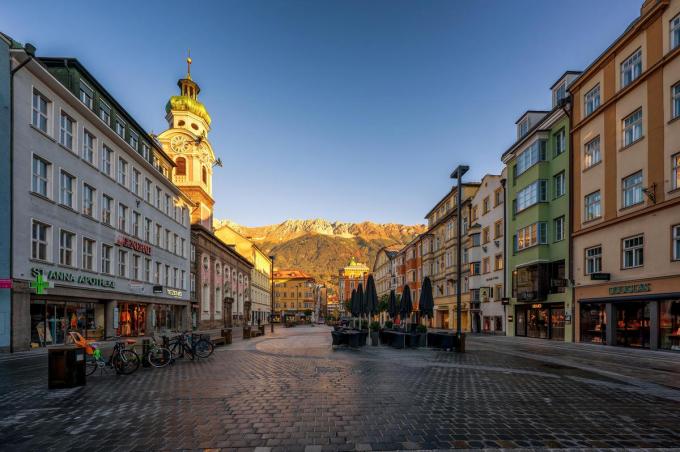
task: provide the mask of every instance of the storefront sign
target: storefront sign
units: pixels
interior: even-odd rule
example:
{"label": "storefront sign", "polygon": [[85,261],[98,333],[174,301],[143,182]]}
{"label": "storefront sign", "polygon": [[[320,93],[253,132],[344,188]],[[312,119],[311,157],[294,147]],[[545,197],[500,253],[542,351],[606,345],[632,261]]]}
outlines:
{"label": "storefront sign", "polygon": [[148,255],[151,255],[152,250],[151,246],[144,243],[133,240],[123,236],[120,236],[116,242],[117,245],[131,249]]}
{"label": "storefront sign", "polygon": [[510,298],[508,297],[502,297],[501,299],[502,305],[509,305],[510,303]]}
{"label": "storefront sign", "polygon": [[[31,288],[36,288],[36,293],[41,294],[45,292],[38,292],[38,288],[32,284],[37,284],[39,274],[42,280],[60,281],[83,285],[95,287],[100,287],[113,289],[115,286],[115,281],[102,278],[96,276],[78,275],[68,272],[51,270],[45,275],[42,269],[36,268],[31,268],[31,275],[36,278],[36,281],[31,283]],[[40,289],[44,291],[46,286]]]}
{"label": "storefront sign", "polygon": [[153,288],[153,293],[155,294],[159,294],[163,293],[163,286],[158,285],[154,285]]}
{"label": "storefront sign", "polygon": [[612,295],[634,293],[649,292],[651,289],[651,284],[647,283],[637,284],[623,286],[609,287],[609,294]]}
{"label": "storefront sign", "polygon": [[183,293],[181,290],[179,290],[167,288],[166,290],[166,294],[172,296],[180,298],[182,297]]}
{"label": "storefront sign", "polygon": [[591,276],[591,280],[610,280],[610,273],[593,273],[589,276]]}
{"label": "storefront sign", "polygon": [[542,304],[538,303],[539,304],[533,304],[531,305],[532,309],[542,309]]}
{"label": "storefront sign", "polygon": [[479,290],[479,296],[480,300],[485,302],[488,301],[489,297],[490,288],[488,287],[481,287]]}
{"label": "storefront sign", "polygon": [[46,293],[46,288],[52,287],[52,283],[47,280],[47,279],[43,277],[42,273],[35,274],[35,280],[29,283],[29,287],[36,290],[36,294],[41,295]]}
{"label": "storefront sign", "polygon": [[0,289],[10,289],[13,287],[12,283],[12,279],[0,279]]}
{"label": "storefront sign", "polygon": [[513,315],[508,315],[507,318],[508,322],[513,322]]}

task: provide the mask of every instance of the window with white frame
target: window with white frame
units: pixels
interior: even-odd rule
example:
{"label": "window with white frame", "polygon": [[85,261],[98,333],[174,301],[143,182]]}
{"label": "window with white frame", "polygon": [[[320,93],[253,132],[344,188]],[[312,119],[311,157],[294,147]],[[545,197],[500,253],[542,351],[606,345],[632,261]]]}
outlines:
{"label": "window with white frame", "polygon": [[129,133],[129,138],[128,142],[132,148],[136,151],[138,150],[139,140],[139,135],[131,129]]}
{"label": "window with white frame", "polygon": [[622,240],[622,265],[624,269],[633,268],[643,266],[644,262],[643,254],[644,246],[644,239],[643,234]]}
{"label": "window with white frame", "polygon": [[48,113],[50,102],[46,97],[36,90],[33,91],[32,106],[32,125],[45,133],[48,133]]}
{"label": "window with white frame", "polygon": [[170,215],[171,198],[167,193],[165,196],[165,204],[164,211],[166,215]]}
{"label": "window with white frame", "polygon": [[600,105],[601,100],[600,99],[600,86],[599,84],[586,93],[585,98],[585,112],[587,116],[594,112]]}
{"label": "window with white frame", "polygon": [[559,86],[554,89],[554,105],[557,105],[561,100],[566,98],[567,94],[566,87],[566,81],[562,82]]}
{"label": "window with white frame", "polygon": [[156,204],[156,208],[161,209],[162,199],[162,192],[161,188],[157,186],[156,189],[156,199],[155,197]]}
{"label": "window with white frame", "polygon": [[112,176],[112,169],[113,151],[104,144],[102,147],[102,156],[101,169],[107,176]]}
{"label": "window with white frame", "polygon": [[170,251],[171,251],[171,232],[169,229],[165,229],[165,250]]}
{"label": "window with white frame", "polygon": [[639,49],[625,60],[621,64],[621,87],[623,88],[627,86],[635,80],[641,75],[642,71],[642,51],[643,50]]}
{"label": "window with white frame", "polygon": [[554,144],[555,142],[554,155],[556,156],[562,154],[566,149],[566,133],[564,128],[554,135]]}
{"label": "window with white frame", "polygon": [[96,147],[96,140],[94,136],[88,131],[84,129],[83,139],[82,158],[91,164],[94,164],[95,151]]}
{"label": "window with white frame", "polygon": [[121,157],[118,158],[117,175],[118,175],[117,179],[118,183],[119,183],[124,186],[127,186],[127,180],[128,164],[126,160],[125,160]]}
{"label": "window with white frame", "polygon": [[150,157],[150,148],[146,143],[142,143],[142,154],[144,158],[148,161],[149,161]]}
{"label": "window with white frame", "polygon": [[99,115],[100,119],[110,126],[111,124],[111,110],[110,106],[105,103],[100,99],[99,102]]}
{"label": "window with white frame", "polygon": [[43,196],[48,197],[50,196],[50,187],[49,183],[50,163],[39,157],[33,155],[32,166],[32,191]]}
{"label": "window with white frame", "polygon": [[670,22],[670,49],[674,49],[680,45],[680,14],[673,18]]}
{"label": "window with white frame", "polygon": [[671,166],[672,170],[671,179],[671,185],[674,190],[680,188],[680,152],[671,157],[672,159]]}
{"label": "window with white frame", "polygon": [[50,250],[51,226],[33,219],[32,226],[32,251],[31,258],[44,261],[50,261]]}
{"label": "window with white frame", "polygon": [[598,136],[585,144],[584,159],[584,167],[588,168],[600,162],[601,161],[600,142],[600,137]]}
{"label": "window with white frame", "polygon": [[528,133],[529,127],[529,122],[528,118],[523,119],[518,125],[518,134],[519,138],[523,137],[524,136]]}
{"label": "window with white frame", "polygon": [[145,218],[144,221],[145,221],[144,232],[144,239],[149,243],[153,242],[152,241],[152,236],[151,238],[152,232],[152,220],[148,218]]}
{"label": "window with white frame", "polygon": [[543,244],[547,243],[547,223],[543,222],[537,222],[518,230],[516,236],[516,250],[519,251],[539,244]]}
{"label": "window with white frame", "polygon": [[156,246],[159,246],[160,248],[162,241],[162,228],[160,224],[156,224],[155,237]]}
{"label": "window with white frame", "polygon": [[152,183],[150,179],[146,178],[145,179],[145,186],[144,197],[147,203],[152,204]]}
{"label": "window with white frame", "polygon": [[677,261],[680,260],[680,225],[673,225],[672,228],[672,235],[671,233],[672,238],[673,260]]}
{"label": "window with white frame", "polygon": [[151,275],[151,262],[152,262],[150,258],[144,258],[144,281],[150,283],[152,282]]}
{"label": "window with white frame", "polygon": [[642,194],[643,182],[642,171],[638,171],[622,180],[622,207],[624,208],[632,206],[643,202],[643,192]]}
{"label": "window with white frame", "polygon": [[74,261],[73,256],[74,250],[75,234],[71,232],[64,230],[60,230],[59,257],[59,264],[69,266],[74,266]]}
{"label": "window with white frame", "polygon": [[642,109],[639,109],[627,117],[623,121],[623,147],[627,146],[635,142],[641,138],[643,133],[642,124]]}
{"label": "window with white frame", "polygon": [[60,173],[60,187],[59,202],[63,205],[72,208],[74,207],[74,197],[75,177],[66,172],[62,170]]}
{"label": "window with white frame", "polygon": [[82,244],[82,268],[85,270],[94,271],[95,254],[95,241],[91,239],[83,237]]}
{"label": "window with white frame", "polygon": [[539,202],[547,202],[547,181],[543,180],[536,180],[523,189],[517,192],[516,205],[516,212],[519,212]]}
{"label": "window with white frame", "polygon": [[102,244],[101,251],[102,256],[101,265],[101,269],[102,273],[107,274],[112,274],[112,259],[113,247],[109,245]]}
{"label": "window with white frame", "polygon": [[161,280],[162,266],[160,262],[156,262],[155,264],[154,281],[155,284],[160,284]]}
{"label": "window with white frame", "polygon": [[85,216],[94,217],[95,213],[95,208],[96,190],[91,186],[87,184],[83,184],[83,193],[82,212]]}
{"label": "window with white frame", "polygon": [[140,229],[141,215],[139,212],[133,211],[132,216],[132,234],[136,237],[140,237]]}
{"label": "window with white frame", "polygon": [[602,246],[593,246],[595,247],[585,248],[585,269],[587,275],[595,273],[598,273],[602,271]]}
{"label": "window with white frame", "polygon": [[164,272],[164,285],[167,286],[171,286],[170,282],[171,274],[171,270],[169,265],[165,265]]}
{"label": "window with white frame", "polygon": [[139,196],[140,195],[141,173],[137,170],[133,168],[132,175],[132,186],[131,188],[133,193]]}
{"label": "window with white frame", "polygon": [[101,217],[102,222],[112,227],[112,219],[113,199],[105,194],[103,194],[102,197],[102,219]]}
{"label": "window with white frame", "polygon": [[68,115],[62,111],[60,119],[60,132],[59,143],[63,146],[70,150],[73,150],[73,139],[75,123],[73,119]]}
{"label": "window with white frame", "polygon": [[671,89],[671,93],[672,119],[679,118],[680,116],[680,83],[676,83]]}
{"label": "window with white frame", "polygon": [[126,124],[120,118],[116,118],[116,133],[125,140],[125,134]]}
{"label": "window with white frame", "polygon": [[127,263],[128,255],[127,251],[122,250],[118,250],[118,274],[116,274],[120,277],[127,277]]}
{"label": "window with white frame", "polygon": [[119,203],[118,210],[118,229],[122,231],[122,232],[126,232],[127,230],[127,221],[128,207],[121,203]]}
{"label": "window with white frame", "polygon": [[564,240],[565,236],[565,217],[563,216],[557,217],[559,218],[554,219],[554,241],[559,241]]}
{"label": "window with white frame", "polygon": [[598,191],[592,193],[585,196],[585,212],[584,210],[585,217],[585,221],[592,220],[601,217],[601,197],[599,189]]}
{"label": "window with white frame", "polygon": [[141,270],[142,272],[141,263],[141,256],[136,254],[133,254],[132,259],[132,278],[137,281],[141,280]]}
{"label": "window with white frame", "polygon": [[516,165],[515,176],[519,176],[535,164],[546,159],[546,140],[541,139],[536,141],[519,155],[516,160]]}
{"label": "window with white frame", "polygon": [[181,238],[181,245],[180,254],[182,257],[186,257],[186,240],[183,238]]}
{"label": "window with white frame", "polygon": [[88,108],[92,110],[94,105],[94,92],[81,78],[79,85],[79,98]]}
{"label": "window with white frame", "polygon": [[553,177],[553,181],[554,199],[564,195],[566,192],[566,181],[565,172],[563,171]]}

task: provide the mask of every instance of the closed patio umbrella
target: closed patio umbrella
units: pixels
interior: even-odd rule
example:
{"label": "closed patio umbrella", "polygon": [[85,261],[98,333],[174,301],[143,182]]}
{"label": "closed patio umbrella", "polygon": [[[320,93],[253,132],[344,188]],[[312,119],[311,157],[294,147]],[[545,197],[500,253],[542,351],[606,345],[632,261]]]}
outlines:
{"label": "closed patio umbrella", "polygon": [[[365,297],[362,283],[359,283],[356,292],[357,305],[358,309],[358,314],[361,320],[364,313],[365,313]],[[361,321],[360,322],[360,328],[361,326]]]}
{"label": "closed patio umbrella", "polygon": [[403,319],[409,317],[413,309],[411,295],[410,287],[407,285],[405,285],[403,291],[401,301],[401,307],[400,312]]}
{"label": "closed patio umbrella", "polygon": [[366,292],[365,297],[366,303],[366,310],[369,316],[377,315],[378,311],[378,301],[377,292],[373,275],[369,275],[367,282]]}
{"label": "closed patio umbrella", "polygon": [[390,290],[390,292],[388,300],[388,314],[393,322],[398,312],[397,306],[396,295],[394,291],[395,290]]}
{"label": "closed patio umbrella", "polygon": [[419,305],[419,309],[420,313],[428,319],[433,316],[434,300],[433,302],[432,288],[431,281],[429,277],[425,277],[422,285]]}

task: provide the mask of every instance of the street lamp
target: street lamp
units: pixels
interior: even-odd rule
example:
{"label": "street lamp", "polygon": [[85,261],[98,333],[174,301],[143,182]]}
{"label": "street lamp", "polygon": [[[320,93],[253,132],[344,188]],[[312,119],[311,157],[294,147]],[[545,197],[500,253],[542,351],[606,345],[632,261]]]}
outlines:
{"label": "street lamp", "polygon": [[455,178],[457,181],[457,198],[456,202],[457,206],[457,247],[456,260],[457,264],[456,273],[456,309],[457,317],[456,321],[459,350],[463,350],[461,347],[462,328],[461,318],[462,314],[461,297],[461,231],[462,219],[461,214],[462,192],[462,176],[469,170],[469,166],[465,165],[459,165],[451,174],[451,179]]}
{"label": "street lamp", "polygon": [[270,327],[271,333],[274,333],[274,298],[275,294],[274,285],[274,262],[275,258],[274,254],[269,256],[271,262],[270,267],[270,277],[271,281],[270,296],[271,303],[270,312]]}

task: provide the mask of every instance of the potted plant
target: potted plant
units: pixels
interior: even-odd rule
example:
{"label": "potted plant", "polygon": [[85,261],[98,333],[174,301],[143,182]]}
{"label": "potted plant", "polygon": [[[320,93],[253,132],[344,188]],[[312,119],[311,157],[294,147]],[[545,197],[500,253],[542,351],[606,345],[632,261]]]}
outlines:
{"label": "potted plant", "polygon": [[379,332],[380,326],[379,322],[375,321],[373,321],[370,325],[370,332],[371,342],[372,346],[376,346],[379,345]]}
{"label": "potted plant", "polygon": [[393,322],[391,320],[387,320],[384,325],[385,325],[385,329],[392,329],[393,327]]}
{"label": "potted plant", "polygon": [[421,347],[425,347],[426,343],[427,327],[424,325],[419,324],[416,328],[416,332],[418,335],[418,345]]}

